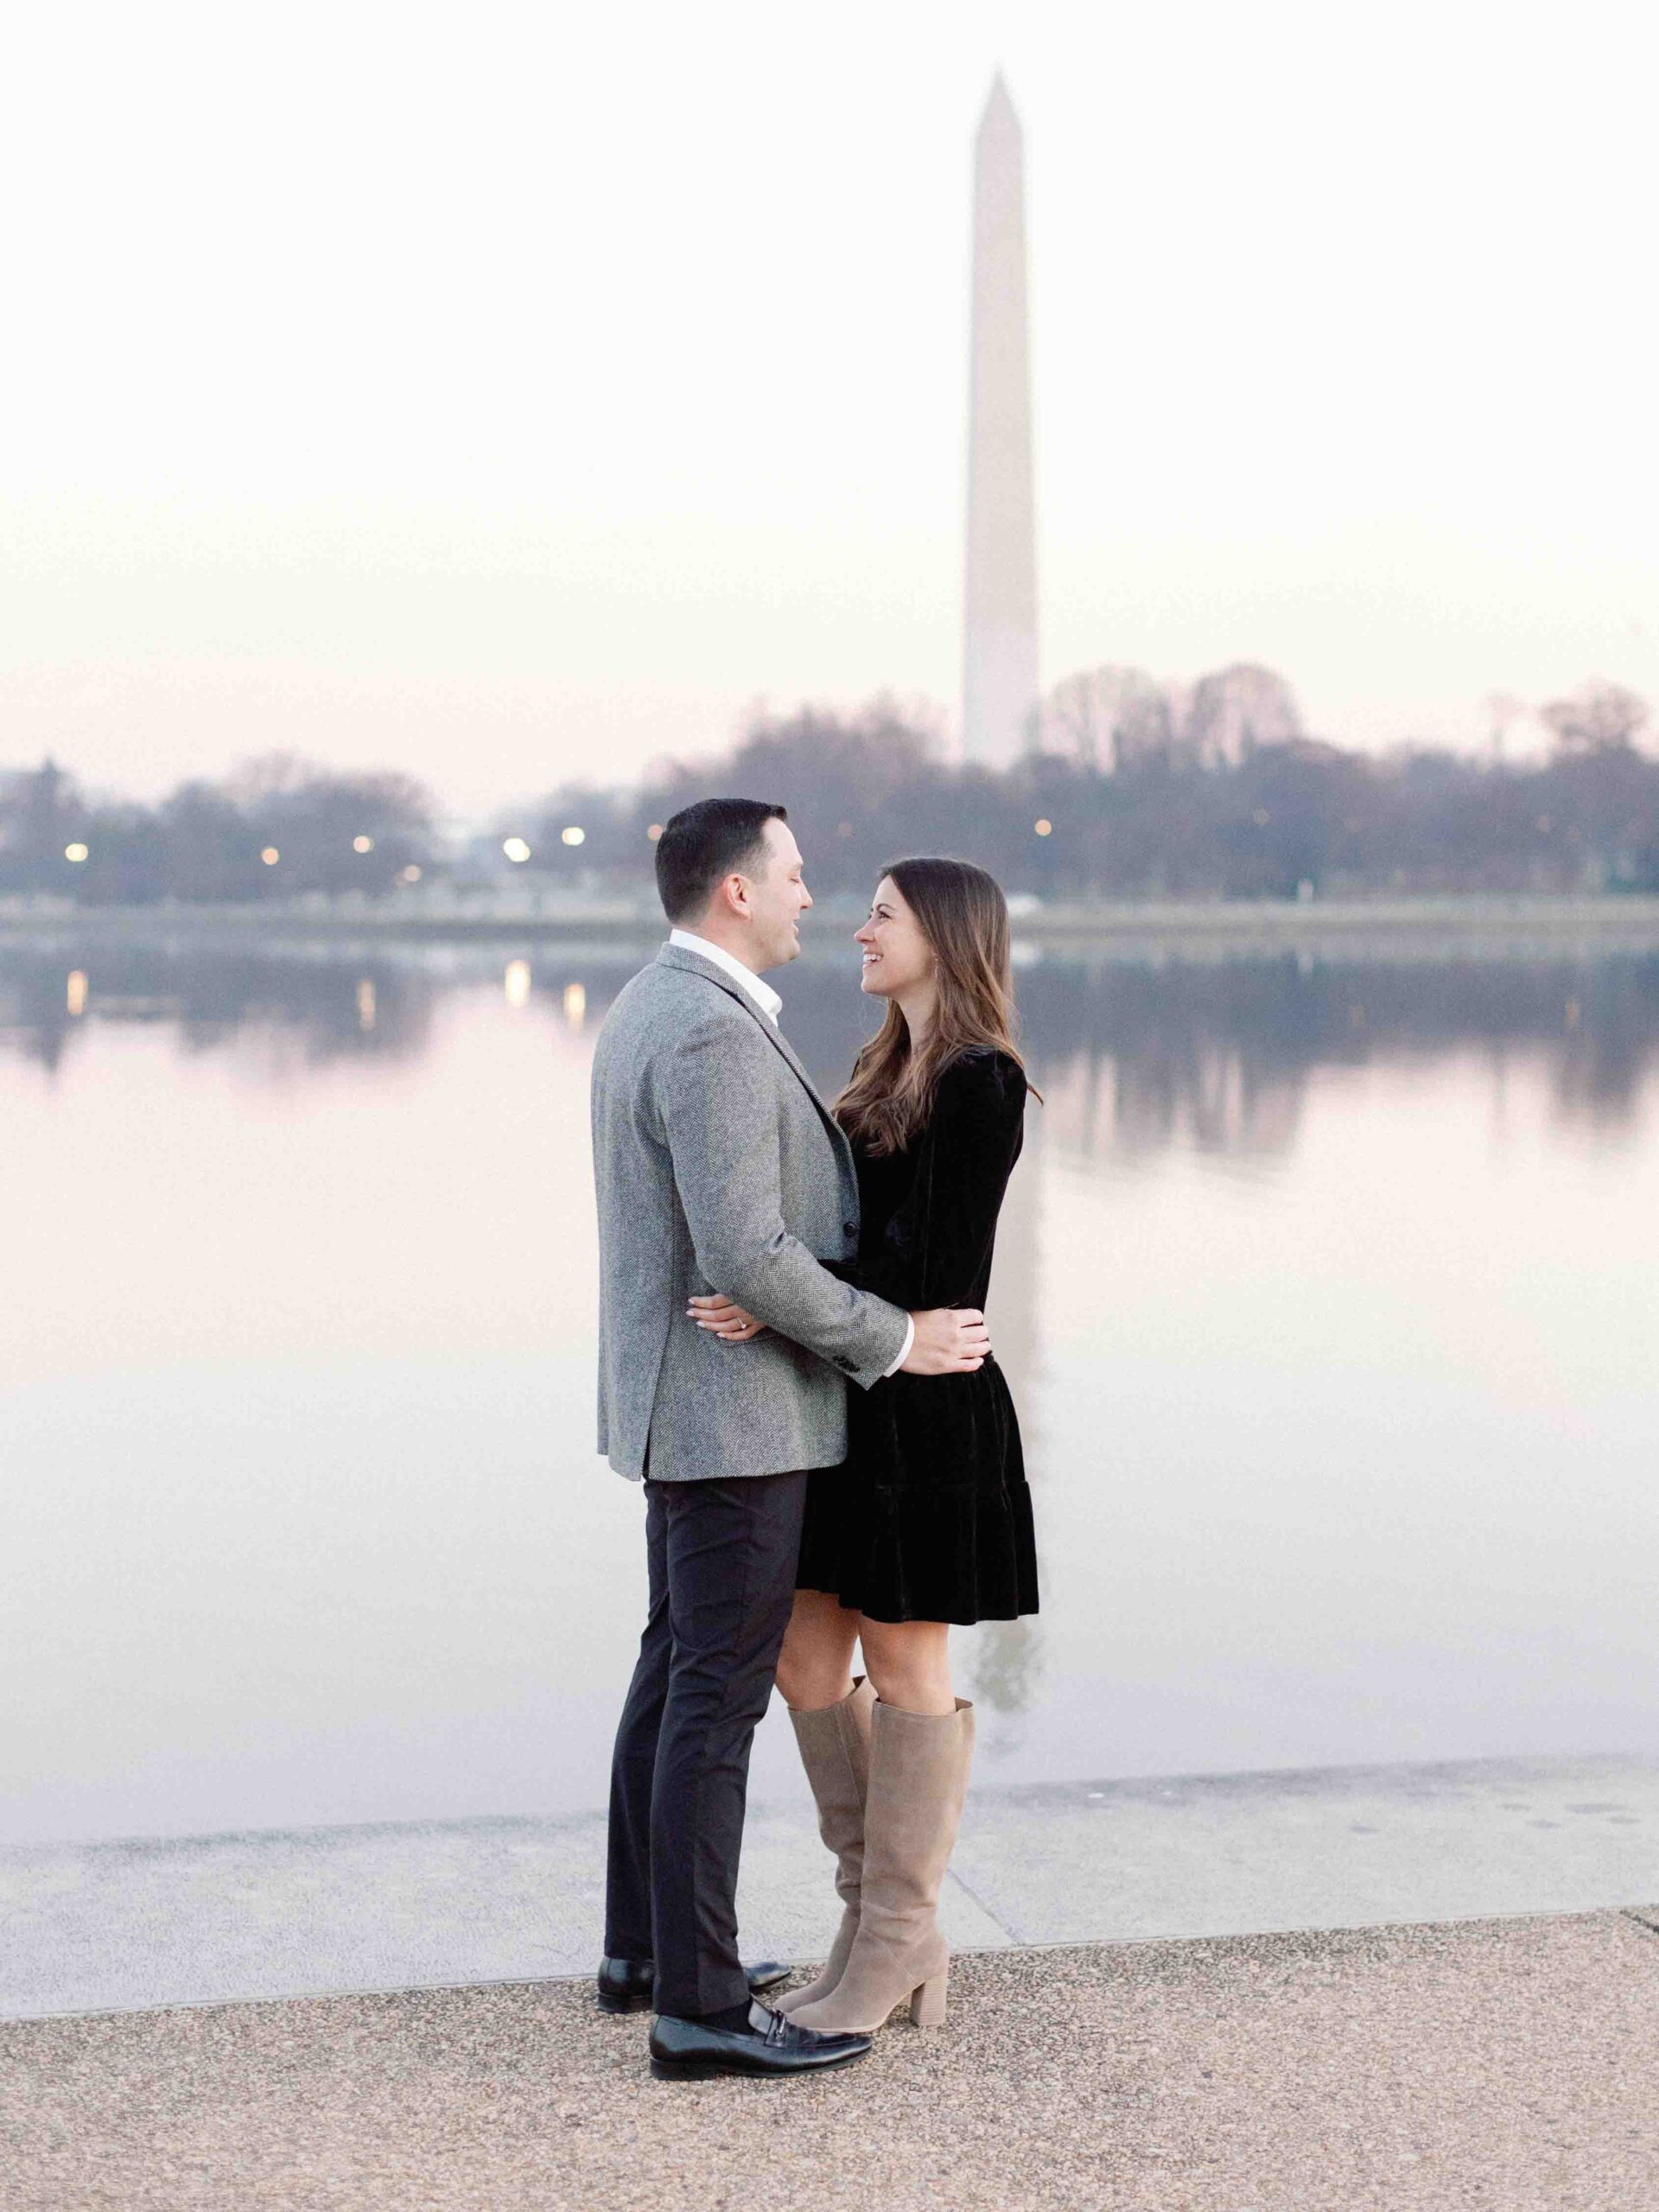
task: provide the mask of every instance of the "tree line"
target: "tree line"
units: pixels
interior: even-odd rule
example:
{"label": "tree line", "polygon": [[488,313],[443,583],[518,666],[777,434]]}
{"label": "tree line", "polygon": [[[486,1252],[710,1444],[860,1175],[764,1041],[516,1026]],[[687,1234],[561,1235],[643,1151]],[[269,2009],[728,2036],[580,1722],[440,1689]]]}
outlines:
{"label": "tree line", "polygon": [[507,879],[588,892],[639,892],[648,886],[651,839],[674,810],[698,796],[730,791],[786,804],[816,891],[867,893],[884,861],[913,851],[953,853],[988,867],[1011,893],[1043,897],[1283,898],[1440,892],[1659,893],[1659,760],[1643,747],[1647,705],[1618,686],[1594,685],[1539,710],[1553,741],[1547,758],[1519,764],[1418,744],[1374,755],[1302,735],[1242,741],[1234,758],[1207,757],[1173,741],[1037,752],[1002,771],[948,762],[922,717],[884,697],[849,715],[804,707],[787,715],[758,715],[725,756],[655,766],[634,785],[571,780],[459,849],[439,836],[431,796],[404,774],[335,774],[283,754],[250,762],[222,781],[190,780],[156,805],[88,798],[55,762],[0,778],[0,895],[48,892],[91,904],[256,900],[357,889],[385,898],[435,878],[474,887]]}
{"label": "tree line", "polygon": [[[1395,892],[1659,893],[1659,761],[1640,748],[1646,704],[1618,687],[1597,685],[1540,709],[1553,741],[1547,759],[1521,765],[1418,745],[1376,756],[1305,736],[1242,741],[1234,758],[1207,757],[1182,741],[1173,717],[1170,739],[1037,753],[1003,771],[942,762],[931,734],[884,699],[847,718],[806,707],[785,717],[759,716],[724,760],[660,766],[632,789],[571,782],[552,795],[527,835],[534,863],[570,880],[583,868],[608,883],[637,882],[641,841],[690,799],[721,789],[787,804],[815,890],[867,892],[883,862],[908,852],[944,852],[979,861],[1012,892],[1046,897],[1292,898]],[[583,832],[579,848],[560,842],[573,825]]]}
{"label": "tree line", "polygon": [[429,796],[416,780],[394,772],[358,775],[332,773],[284,753],[252,759],[220,780],[189,779],[156,805],[86,794],[69,772],[49,758],[36,769],[0,775],[0,894],[51,893],[88,905],[143,906],[163,900],[240,904],[311,892],[363,891],[381,895],[425,874],[434,866],[434,808]]}

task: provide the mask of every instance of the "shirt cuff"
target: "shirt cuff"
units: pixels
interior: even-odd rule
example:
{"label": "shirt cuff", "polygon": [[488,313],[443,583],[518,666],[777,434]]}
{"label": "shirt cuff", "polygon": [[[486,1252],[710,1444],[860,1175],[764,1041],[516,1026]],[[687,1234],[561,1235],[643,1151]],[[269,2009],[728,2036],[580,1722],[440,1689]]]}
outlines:
{"label": "shirt cuff", "polygon": [[906,1316],[906,1332],[903,1344],[897,1357],[888,1369],[883,1371],[882,1379],[886,1379],[897,1372],[909,1356],[914,1343],[915,1334],[914,1319]]}

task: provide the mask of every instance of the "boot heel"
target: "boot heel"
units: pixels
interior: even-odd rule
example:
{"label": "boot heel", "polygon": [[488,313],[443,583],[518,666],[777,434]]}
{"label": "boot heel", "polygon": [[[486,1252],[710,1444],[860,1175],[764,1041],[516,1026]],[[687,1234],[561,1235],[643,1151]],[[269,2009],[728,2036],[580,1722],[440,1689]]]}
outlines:
{"label": "boot heel", "polygon": [[910,2001],[910,2015],[912,2024],[918,2027],[936,2027],[944,2024],[946,2015],[948,1971],[948,1967],[912,1991]]}

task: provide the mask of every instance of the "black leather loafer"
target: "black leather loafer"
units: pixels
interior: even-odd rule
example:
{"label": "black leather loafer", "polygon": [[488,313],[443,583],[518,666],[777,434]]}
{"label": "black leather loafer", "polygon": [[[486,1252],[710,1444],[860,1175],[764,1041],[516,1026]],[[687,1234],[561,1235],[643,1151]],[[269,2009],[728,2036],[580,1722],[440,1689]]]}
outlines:
{"label": "black leather loafer", "polygon": [[822,2034],[798,2025],[793,2020],[756,2000],[751,2002],[748,2025],[743,2029],[721,2029],[696,2020],[660,2015],[654,2022],[650,2038],[651,2071],[658,2079],[694,2079],[728,2074],[777,2078],[821,2070],[864,2056],[873,2046],[869,2034]]}
{"label": "black leather loafer", "polygon": [[[602,1961],[595,1980],[600,2007],[608,2012],[620,2013],[649,2009],[652,2001],[654,1967],[652,1960],[630,1960],[607,1956]],[[745,1967],[750,1993],[754,1996],[789,1979],[790,1967],[766,1960]]]}

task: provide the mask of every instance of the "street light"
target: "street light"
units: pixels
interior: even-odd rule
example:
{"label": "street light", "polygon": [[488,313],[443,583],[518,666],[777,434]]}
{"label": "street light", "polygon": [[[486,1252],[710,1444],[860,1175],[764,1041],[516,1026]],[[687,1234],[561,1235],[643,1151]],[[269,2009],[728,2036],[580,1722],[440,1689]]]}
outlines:
{"label": "street light", "polygon": [[72,863],[84,863],[89,856],[89,848],[85,842],[73,842],[65,848],[65,858]]}
{"label": "street light", "polygon": [[353,849],[359,855],[366,854],[372,850],[374,842],[372,836],[365,834],[360,834],[353,840]]}
{"label": "street light", "polygon": [[407,884],[413,884],[421,879],[423,872],[418,865],[411,863],[404,867],[399,873],[398,880]]}
{"label": "street light", "polygon": [[502,849],[504,855],[512,862],[521,865],[531,858],[531,848],[523,838],[514,836],[504,840]]}
{"label": "street light", "polygon": [[279,849],[273,846],[269,846],[262,849],[260,856],[263,862],[268,866],[273,866],[278,863],[280,857]]}
{"label": "street light", "polygon": [[1035,834],[1041,837],[1046,837],[1052,834],[1052,823],[1047,817],[1037,819],[1033,826]]}
{"label": "street light", "polygon": [[570,826],[564,829],[561,834],[563,842],[567,846],[573,847],[579,846],[585,842],[585,832],[581,827]]}

